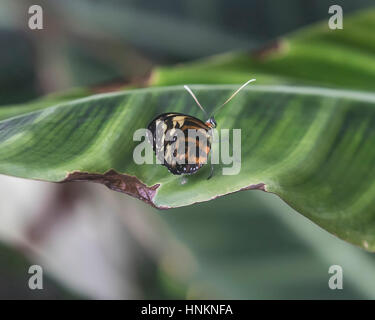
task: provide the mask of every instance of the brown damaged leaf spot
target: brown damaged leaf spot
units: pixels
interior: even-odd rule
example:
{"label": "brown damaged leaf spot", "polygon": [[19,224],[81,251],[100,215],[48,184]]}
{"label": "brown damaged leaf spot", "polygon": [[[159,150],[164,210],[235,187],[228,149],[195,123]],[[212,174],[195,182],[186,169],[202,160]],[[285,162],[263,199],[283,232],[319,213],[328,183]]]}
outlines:
{"label": "brown damaged leaf spot", "polygon": [[[236,193],[241,191],[252,190],[260,190],[266,192],[268,192],[266,185],[263,183],[259,183],[257,184],[253,184],[242,188],[232,192],[228,192],[224,194],[220,194],[213,197],[207,200],[203,201],[198,201],[191,204],[194,204],[214,200],[222,197],[228,195]],[[164,209],[168,209],[171,207],[164,207],[166,208],[161,208]]]}
{"label": "brown damaged leaf spot", "polygon": [[[93,182],[103,184],[109,188],[109,189],[129,195],[145,202],[155,208],[163,210],[174,208],[169,206],[157,206],[153,201],[160,184],[156,184],[152,186],[148,186],[134,176],[119,173],[112,169],[103,174],[75,171],[68,174],[66,178],[59,183],[86,181],[87,182]],[[213,200],[232,193],[249,190],[261,190],[267,192],[266,185],[263,183],[258,183],[247,186],[235,191],[222,194],[213,197],[207,201]],[[198,203],[199,202],[195,202],[191,204]]]}
{"label": "brown damaged leaf spot", "polygon": [[288,44],[286,40],[277,39],[277,40],[271,42],[266,44],[262,47],[256,50],[251,53],[252,57],[257,60],[265,60],[285,53],[288,49]]}
{"label": "brown damaged leaf spot", "polygon": [[100,183],[105,185],[110,189],[115,191],[124,193],[139,199],[149,204],[154,207],[156,207],[153,201],[157,190],[160,184],[156,184],[150,187],[146,185],[136,177],[129,175],[119,173],[114,170],[110,170],[103,174],[76,171],[69,173],[62,183],[69,182],[86,181]]}
{"label": "brown damaged leaf spot", "polygon": [[[253,184],[234,191],[221,194],[214,196],[207,200],[193,202],[191,205],[200,203],[217,199],[227,195],[233,194],[241,191],[252,190],[260,190],[266,192],[268,192],[266,185],[267,184],[261,183],[257,183],[259,184]],[[175,207],[158,207],[158,209],[170,209]]]}
{"label": "brown damaged leaf spot", "polygon": [[253,184],[242,188],[235,191],[226,193],[224,194],[218,195],[210,199],[210,200],[214,200],[223,196],[235,193],[242,191],[251,190],[260,190],[266,192],[268,192],[265,184],[264,183],[260,183],[258,184]]}
{"label": "brown damaged leaf spot", "polygon": [[104,82],[100,84],[92,86],[91,88],[91,92],[95,94],[102,93],[114,92],[124,90],[128,88],[139,87],[139,88],[146,87],[148,86],[151,80],[152,72],[149,70],[146,74],[142,76],[134,77],[131,79],[126,80],[121,78],[113,79],[110,81]]}
{"label": "brown damaged leaf spot", "polygon": [[240,189],[239,191],[252,190],[263,190],[261,191],[267,192],[266,185],[263,183],[258,183],[260,184],[250,185],[248,186]]}

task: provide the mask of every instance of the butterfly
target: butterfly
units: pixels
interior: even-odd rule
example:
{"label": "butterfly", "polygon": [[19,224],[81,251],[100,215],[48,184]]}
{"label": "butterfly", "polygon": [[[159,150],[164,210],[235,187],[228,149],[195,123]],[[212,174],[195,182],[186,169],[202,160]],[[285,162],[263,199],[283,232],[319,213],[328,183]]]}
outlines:
{"label": "butterfly", "polygon": [[[150,122],[148,126],[148,140],[153,147],[153,150],[161,164],[167,168],[173,175],[190,174],[194,174],[208,162],[208,157],[211,149],[212,137],[212,130],[217,124],[213,114],[215,113],[228,103],[240,91],[247,85],[256,79],[251,79],[244,84],[237,90],[218,108],[209,116],[187,84],[184,87],[193,98],[197,105],[209,119],[205,122],[193,116],[180,113],[172,112],[160,114]],[[189,136],[189,130],[196,129],[196,137]],[[211,171],[208,180],[213,176],[213,167],[211,163]],[[177,128],[182,134],[176,135]]]}

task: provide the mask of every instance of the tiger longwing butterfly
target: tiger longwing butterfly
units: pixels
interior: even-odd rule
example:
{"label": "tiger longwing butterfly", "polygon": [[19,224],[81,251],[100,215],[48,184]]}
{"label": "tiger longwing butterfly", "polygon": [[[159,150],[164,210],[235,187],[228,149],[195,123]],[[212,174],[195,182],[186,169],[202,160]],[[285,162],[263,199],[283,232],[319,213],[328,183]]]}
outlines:
{"label": "tiger longwing butterfly", "polygon": [[[209,116],[189,87],[185,85],[184,88],[188,91],[195,101],[198,106],[209,119],[205,122],[192,116],[174,112],[164,113],[153,119],[148,126],[149,133],[148,140],[152,145],[155,153],[163,166],[167,167],[170,172],[175,175],[188,174],[195,174],[202,166],[208,162],[208,158],[211,148],[212,137],[211,130],[217,126],[213,113]],[[213,112],[215,113],[225,105],[241,90],[250,83],[255,81],[255,79],[251,79],[244,84],[237,90],[218,108]],[[194,129],[198,134],[193,141],[189,134],[189,129]],[[174,135],[177,128],[182,131],[183,135]],[[180,143],[183,147],[182,152],[177,152],[177,147]],[[213,171],[213,167],[211,163],[211,171],[208,180],[212,177]],[[166,139],[167,134],[171,137],[174,139]],[[196,144],[194,148],[189,148],[192,144]],[[182,139],[185,141],[178,141]]]}

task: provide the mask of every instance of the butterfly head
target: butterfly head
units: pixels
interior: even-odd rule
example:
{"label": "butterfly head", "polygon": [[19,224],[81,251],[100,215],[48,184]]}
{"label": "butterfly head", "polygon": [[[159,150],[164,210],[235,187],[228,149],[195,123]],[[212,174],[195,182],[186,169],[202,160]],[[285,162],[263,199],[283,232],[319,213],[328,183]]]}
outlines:
{"label": "butterfly head", "polygon": [[216,121],[213,116],[211,117],[206,121],[206,125],[211,128],[216,128],[217,124]]}

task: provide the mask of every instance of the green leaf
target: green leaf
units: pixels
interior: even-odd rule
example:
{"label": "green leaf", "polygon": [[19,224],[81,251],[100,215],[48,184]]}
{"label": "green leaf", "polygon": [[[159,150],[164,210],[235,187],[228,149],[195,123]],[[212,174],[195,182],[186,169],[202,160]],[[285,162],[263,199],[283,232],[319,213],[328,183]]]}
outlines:
{"label": "green leaf", "polygon": [[70,101],[75,99],[82,98],[91,94],[90,90],[82,88],[77,88],[71,90],[67,92],[58,93],[54,94],[50,94],[42,98],[33,101],[28,103],[12,105],[8,106],[2,106],[0,110],[0,121],[4,119],[10,118],[37,110],[47,108],[59,103],[66,101]]}
{"label": "green leaf", "polygon": [[[186,183],[182,183],[181,177],[170,174],[165,167],[158,165],[136,165],[133,160],[133,151],[138,142],[132,140],[135,130],[146,127],[155,116],[164,112],[176,111],[200,117],[200,112],[189,95],[180,87],[144,89],[108,94],[100,94],[13,117],[0,122],[0,173],[22,177],[56,182],[87,180],[102,183],[115,190],[125,192],[159,208],[177,207],[208,200],[240,190],[260,189],[277,194],[291,206],[324,228],[342,238],[371,250],[375,250],[375,148],[375,95],[357,92],[312,88],[277,86],[254,86],[246,89],[217,114],[218,129],[241,129],[242,141],[242,167],[239,175],[222,175],[223,165],[215,165],[215,175],[208,181],[209,169],[208,164],[196,174],[188,177]],[[237,86],[192,86],[203,106],[215,107],[225,100]]]}
{"label": "green leaf", "polygon": [[328,28],[327,20],[276,40],[256,52],[234,52],[216,56],[198,61],[177,66],[157,68],[154,72],[151,83],[155,85],[170,85],[190,83],[212,84],[225,83],[241,83],[253,77],[257,78],[259,84],[280,84],[307,85],[337,87],[362,90],[375,90],[375,10],[366,10],[345,18],[345,25],[343,30],[332,30]]}

